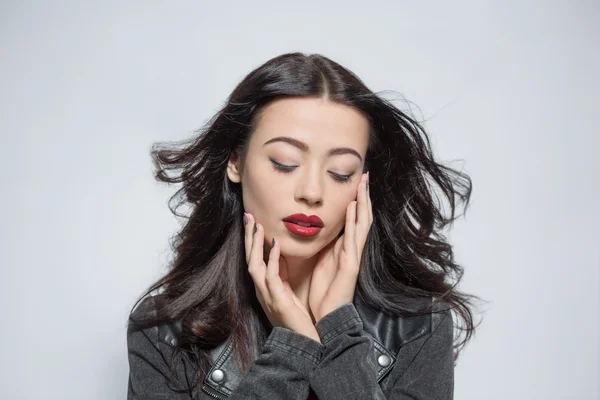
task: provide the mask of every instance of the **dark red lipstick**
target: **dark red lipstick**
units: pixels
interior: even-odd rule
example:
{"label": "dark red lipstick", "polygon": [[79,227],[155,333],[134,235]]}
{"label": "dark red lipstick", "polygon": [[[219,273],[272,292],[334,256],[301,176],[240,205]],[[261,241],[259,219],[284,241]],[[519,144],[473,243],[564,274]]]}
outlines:
{"label": "dark red lipstick", "polygon": [[319,233],[323,226],[323,222],[318,216],[314,215],[308,216],[301,213],[297,213],[289,216],[283,219],[284,224],[289,231],[295,235],[300,237],[307,238],[313,237]]}

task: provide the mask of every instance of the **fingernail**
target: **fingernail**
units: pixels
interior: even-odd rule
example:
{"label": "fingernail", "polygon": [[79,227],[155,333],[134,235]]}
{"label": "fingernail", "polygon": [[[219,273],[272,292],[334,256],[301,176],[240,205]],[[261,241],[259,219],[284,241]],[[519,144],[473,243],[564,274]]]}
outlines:
{"label": "fingernail", "polygon": [[253,233],[256,233],[257,231],[257,225],[255,221],[253,229]]}
{"label": "fingernail", "polygon": [[276,246],[275,245],[275,240],[273,237],[272,242],[272,247]]}
{"label": "fingernail", "polygon": [[247,215],[244,211],[244,218],[243,216],[244,225],[247,225],[248,219]]}
{"label": "fingernail", "polygon": [[367,192],[369,189],[369,172],[367,172],[366,187]]}

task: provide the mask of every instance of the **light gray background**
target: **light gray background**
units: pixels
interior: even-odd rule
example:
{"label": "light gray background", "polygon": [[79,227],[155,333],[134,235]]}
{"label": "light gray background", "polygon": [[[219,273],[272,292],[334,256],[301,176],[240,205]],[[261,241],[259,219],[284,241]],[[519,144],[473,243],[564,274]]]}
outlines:
{"label": "light gray background", "polygon": [[271,57],[289,51],[321,53],[353,70],[374,90],[396,90],[419,107],[441,160],[465,160],[454,165],[470,174],[474,182],[473,202],[466,219],[459,220],[451,234],[457,259],[467,271],[461,288],[489,300],[481,327],[456,366],[456,399],[600,399],[599,296],[599,136],[600,6],[594,1],[459,2],[347,1],[260,2],[142,1],[49,2],[3,1],[0,8],[1,255],[2,291],[0,399],[125,399],[128,369],[125,338],[126,317],[137,295],[163,272],[170,257],[168,239],[179,226],[165,204],[174,190],[153,181],[149,150],[154,141],[187,138],[211,116],[243,76]]}

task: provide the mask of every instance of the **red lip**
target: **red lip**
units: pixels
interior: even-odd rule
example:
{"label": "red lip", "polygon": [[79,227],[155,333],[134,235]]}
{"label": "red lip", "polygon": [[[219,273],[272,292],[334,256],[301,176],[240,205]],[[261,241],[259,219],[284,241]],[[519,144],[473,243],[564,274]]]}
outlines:
{"label": "red lip", "polygon": [[283,221],[290,222],[294,223],[299,222],[310,224],[311,226],[318,227],[323,227],[323,222],[318,216],[314,215],[308,216],[304,214],[300,213],[296,214],[294,214],[287,217],[283,219]]}

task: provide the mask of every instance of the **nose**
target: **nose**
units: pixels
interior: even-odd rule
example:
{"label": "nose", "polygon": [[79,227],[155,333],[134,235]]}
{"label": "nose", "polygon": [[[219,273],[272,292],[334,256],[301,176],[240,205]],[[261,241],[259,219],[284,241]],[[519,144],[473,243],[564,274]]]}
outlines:
{"label": "nose", "polygon": [[300,179],[297,189],[296,201],[304,202],[311,206],[321,204],[323,200],[323,185],[322,178],[317,168],[313,168],[309,170],[306,170]]}

